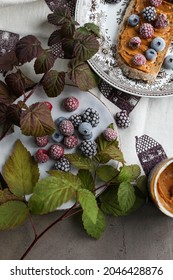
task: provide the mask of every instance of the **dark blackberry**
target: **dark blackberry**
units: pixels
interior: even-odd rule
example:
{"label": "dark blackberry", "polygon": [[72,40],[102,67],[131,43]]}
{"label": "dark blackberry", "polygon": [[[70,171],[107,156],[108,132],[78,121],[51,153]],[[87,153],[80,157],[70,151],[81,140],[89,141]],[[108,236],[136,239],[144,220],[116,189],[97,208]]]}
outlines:
{"label": "dark blackberry", "polygon": [[56,162],[54,166],[55,169],[58,170],[66,172],[70,171],[71,167],[71,165],[68,159],[64,157],[61,158],[57,161]]}
{"label": "dark blackberry", "polygon": [[130,124],[130,119],[128,114],[126,110],[121,110],[123,111],[118,112],[115,117],[116,122],[118,127],[123,128],[127,128]]}
{"label": "dark blackberry", "polygon": [[93,126],[91,127],[96,127],[99,123],[99,118],[100,120],[99,113],[97,111],[92,108],[91,109],[90,107],[86,109],[82,116],[83,121],[86,122],[90,123]]}
{"label": "dark blackberry", "polygon": [[116,3],[117,4],[121,2],[121,0],[105,0],[105,2],[111,4],[112,3]]}
{"label": "dark blackberry", "polygon": [[142,14],[143,18],[149,22],[154,21],[156,18],[156,14],[157,16],[155,7],[149,6],[147,7],[142,10]]}
{"label": "dark blackberry", "polygon": [[85,140],[83,141],[82,141],[79,147],[79,148],[83,154],[84,155],[87,157],[91,158],[92,157],[96,155],[97,153],[97,145],[95,141]]}
{"label": "dark blackberry", "polygon": [[82,116],[78,114],[73,114],[75,115],[72,115],[69,119],[72,123],[75,128],[79,128],[78,127],[82,122]]}

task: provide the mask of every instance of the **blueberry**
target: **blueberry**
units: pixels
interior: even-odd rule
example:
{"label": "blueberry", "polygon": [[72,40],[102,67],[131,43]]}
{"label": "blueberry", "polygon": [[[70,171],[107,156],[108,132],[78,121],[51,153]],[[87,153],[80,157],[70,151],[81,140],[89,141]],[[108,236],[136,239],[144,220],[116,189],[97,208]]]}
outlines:
{"label": "blueberry", "polygon": [[140,19],[138,15],[134,14],[132,14],[128,19],[128,24],[131,26],[135,26],[139,24]]}
{"label": "blueberry", "polygon": [[59,125],[63,120],[67,120],[66,119],[65,117],[60,117],[56,119],[55,122],[55,123],[58,127]]}
{"label": "blueberry", "polygon": [[83,122],[79,125],[78,130],[81,135],[87,135],[87,136],[91,134],[92,130],[92,128],[91,124],[86,122]]}
{"label": "blueberry", "polygon": [[82,138],[85,140],[89,140],[93,137],[93,133],[92,132],[88,135],[82,135]]}
{"label": "blueberry", "polygon": [[164,39],[160,37],[156,37],[156,38],[152,40],[151,44],[151,48],[153,48],[156,52],[160,52],[164,50],[166,45],[165,40]]}
{"label": "blueberry", "polygon": [[153,49],[151,48],[147,50],[145,54],[147,60],[148,60],[152,61],[156,59],[157,55],[157,52]]}
{"label": "blueberry", "polygon": [[173,54],[171,55],[166,56],[164,60],[163,67],[167,69],[173,69]]}
{"label": "blueberry", "polygon": [[59,143],[62,142],[62,141],[64,137],[59,131],[57,131],[53,133],[51,137],[52,137],[52,139],[55,143]]}

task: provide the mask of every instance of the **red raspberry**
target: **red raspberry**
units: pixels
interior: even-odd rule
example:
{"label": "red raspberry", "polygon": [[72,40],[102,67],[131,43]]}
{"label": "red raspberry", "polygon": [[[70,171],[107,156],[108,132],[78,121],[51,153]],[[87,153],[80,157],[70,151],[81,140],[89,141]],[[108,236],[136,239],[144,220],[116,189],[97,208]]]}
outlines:
{"label": "red raspberry", "polygon": [[45,136],[41,137],[35,137],[35,142],[37,146],[41,147],[45,147],[48,143],[48,136]]}
{"label": "red raspberry", "polygon": [[161,5],[162,4],[162,0],[150,0],[151,5],[155,7],[157,7]]}
{"label": "red raspberry", "polygon": [[53,144],[53,146],[52,144],[48,151],[49,155],[51,159],[55,159],[56,160],[60,158],[64,155],[64,148],[61,146],[57,144]]}
{"label": "red raspberry", "polygon": [[152,25],[148,23],[145,23],[141,25],[140,28],[140,33],[144,39],[151,38],[153,37],[154,33],[154,29]]}
{"label": "red raspberry", "polygon": [[49,160],[48,151],[44,149],[41,149],[37,150],[37,151],[34,157],[35,157],[35,160],[40,163],[43,163],[48,161]]}
{"label": "red raspberry", "polygon": [[162,28],[166,27],[168,24],[168,20],[166,15],[164,14],[160,14],[157,19],[156,19],[154,23],[154,27],[159,29]]}
{"label": "red raspberry", "polygon": [[141,39],[140,38],[136,36],[136,37],[131,38],[129,42],[129,46],[133,49],[137,49],[140,45],[141,43]]}
{"label": "red raspberry", "polygon": [[43,103],[47,105],[51,112],[52,108],[52,104],[50,102],[47,101],[43,102]]}
{"label": "red raspberry", "polygon": [[64,143],[65,147],[71,149],[69,148],[73,148],[76,147],[78,143],[78,138],[74,135],[70,135],[72,136],[66,136],[64,139]]}
{"label": "red raspberry", "polygon": [[145,65],[146,63],[146,59],[144,55],[140,54],[136,54],[136,56],[135,54],[132,60],[134,65],[139,66]]}
{"label": "red raspberry", "polygon": [[117,134],[115,130],[111,128],[107,128],[103,133],[104,138],[108,141],[112,141],[116,139],[117,138]]}
{"label": "red raspberry", "polygon": [[69,136],[73,134],[74,132],[74,127],[71,121],[67,120],[63,120],[59,125],[59,129],[62,135],[63,134],[65,136]]}
{"label": "red raspberry", "polygon": [[72,112],[70,111],[75,111],[78,107],[79,106],[79,102],[78,99],[72,96],[67,98],[66,98],[63,103],[64,109],[67,111]]}

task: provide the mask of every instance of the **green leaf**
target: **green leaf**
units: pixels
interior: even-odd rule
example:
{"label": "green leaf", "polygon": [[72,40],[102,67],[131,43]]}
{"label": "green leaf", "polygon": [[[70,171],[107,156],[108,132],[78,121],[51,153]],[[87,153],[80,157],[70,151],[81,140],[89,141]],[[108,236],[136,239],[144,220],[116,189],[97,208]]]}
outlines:
{"label": "green leaf", "polygon": [[65,155],[66,157],[70,162],[73,166],[79,169],[83,169],[92,170],[95,168],[95,164],[92,159],[90,159],[78,153],[75,153],[71,154],[67,154]]}
{"label": "green leaf", "polygon": [[143,175],[141,176],[137,179],[137,188],[145,195],[143,196],[147,196],[148,192],[147,187],[147,177]]}
{"label": "green leaf", "polygon": [[48,15],[48,22],[54,25],[59,26],[60,26],[72,20],[70,11],[68,7],[67,7],[60,6],[56,7],[55,11],[52,13]]}
{"label": "green leaf", "polygon": [[82,169],[81,168],[78,172],[77,176],[79,177],[82,183],[82,186],[81,187],[85,189],[87,189],[92,192],[94,190],[95,186],[94,180],[92,175],[90,171],[88,170]]}
{"label": "green leaf", "polygon": [[45,74],[43,79],[42,82],[42,83],[44,90],[48,97],[56,97],[63,91],[65,83],[65,73],[63,72],[59,72],[55,70],[51,70]]}
{"label": "green leaf", "polygon": [[94,34],[95,36],[100,37],[100,31],[99,26],[98,26],[93,23],[85,23],[84,25],[84,29],[85,27],[89,32]]}
{"label": "green leaf", "polygon": [[87,233],[91,236],[96,239],[99,239],[104,231],[106,227],[106,221],[105,216],[101,210],[99,209],[97,217],[96,223],[93,223],[91,219],[88,216],[86,212],[83,212],[82,218],[83,224],[84,227]]}
{"label": "green leaf", "polygon": [[50,49],[46,49],[48,50],[45,50],[39,55],[35,61],[34,66],[34,67],[36,74],[46,73],[47,72],[53,67],[55,60],[55,59],[54,55]]}
{"label": "green leaf", "polygon": [[18,201],[8,201],[0,206],[0,230],[12,229],[24,223],[27,218],[29,214],[29,210],[26,205],[25,203]]}
{"label": "green leaf", "polygon": [[28,204],[30,209],[32,213],[37,214],[45,214],[53,211],[64,203],[68,201],[76,196],[76,192],[75,189],[65,183],[67,182],[60,179],[56,177],[51,176],[43,179],[38,182],[35,186],[33,194],[30,199]]}
{"label": "green leaf", "polygon": [[[6,188],[3,190],[0,189],[0,205],[7,202],[8,201],[15,200],[19,200],[19,197],[17,197],[13,194],[10,192],[8,188]],[[23,199],[22,197],[21,199]]]}
{"label": "green leaf", "polygon": [[115,178],[118,175],[119,171],[117,169],[110,165],[101,165],[103,166],[99,166],[96,170],[96,173],[99,178],[100,179],[105,182],[108,182]]}
{"label": "green leaf", "polygon": [[98,212],[99,209],[97,205],[96,199],[93,193],[86,189],[79,189],[77,192],[77,200],[80,204],[83,210],[88,217],[92,222],[92,223],[96,224],[97,220]]}
{"label": "green leaf", "polygon": [[8,105],[12,103],[13,103],[13,100],[14,102],[16,98],[17,100],[17,97],[13,95],[12,94],[7,86],[4,82],[0,81],[0,103],[2,103]]}
{"label": "green leaf", "polygon": [[123,212],[126,212],[132,208],[134,204],[136,198],[135,194],[135,191],[134,186],[127,182],[122,182],[119,187],[118,190],[118,201],[121,208]]}
{"label": "green leaf", "polygon": [[86,91],[93,88],[97,86],[99,82],[99,80],[98,76],[94,73],[86,62],[81,62],[74,59],[70,61],[70,62],[68,65],[69,69],[68,70],[68,75],[70,79],[76,85],[77,85],[80,90],[85,91]]}
{"label": "green leaf", "polygon": [[30,106],[24,111],[22,112],[20,122],[21,129],[23,134],[29,136],[40,136],[51,135],[55,130],[55,125],[52,118],[50,110],[49,110],[48,106],[43,103],[35,103]]}
{"label": "green leaf", "polygon": [[[113,146],[118,147],[118,142],[116,138],[115,140],[110,142],[111,141],[107,141],[103,135],[104,134],[100,134],[97,138],[96,140],[97,144],[97,148],[98,152],[99,152],[103,151],[106,147],[110,145],[115,145]],[[112,123],[108,125],[108,128],[110,128],[114,129],[114,127],[113,123]]]}
{"label": "green leaf", "polygon": [[27,194],[31,194],[33,190],[34,185],[36,184],[39,178],[39,172],[38,165],[34,159],[31,155],[23,145],[20,140],[17,140],[14,147],[13,151],[11,155],[8,159],[3,167],[3,176],[8,185],[11,192],[17,196],[23,196]]}
{"label": "green leaf", "polygon": [[115,160],[119,162],[124,163],[124,161],[123,154],[119,148],[114,145],[114,143],[113,143],[109,145],[103,150],[97,154],[97,158],[100,160],[98,161],[102,163],[106,163],[110,160]]}
{"label": "green leaf", "polygon": [[141,172],[140,167],[136,164],[132,164],[134,165],[124,166],[121,168],[120,169],[120,173],[118,177],[118,180],[120,183],[125,181],[132,182],[138,178]]}

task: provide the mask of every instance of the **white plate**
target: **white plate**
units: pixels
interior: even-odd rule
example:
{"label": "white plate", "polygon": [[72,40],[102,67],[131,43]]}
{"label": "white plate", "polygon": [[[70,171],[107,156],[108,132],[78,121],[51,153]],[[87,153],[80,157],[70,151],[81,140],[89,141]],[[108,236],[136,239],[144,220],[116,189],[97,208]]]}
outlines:
{"label": "white plate", "polygon": [[[129,2],[129,0],[117,0],[117,3],[113,3],[111,4],[105,3],[105,0],[77,0],[75,19],[81,26],[87,22],[92,22],[99,26],[101,32],[100,47],[98,53],[88,61],[93,69],[101,78],[114,87],[131,94],[139,96],[150,97],[160,97],[173,95],[173,70],[169,70],[161,69],[155,82],[151,85],[144,82],[135,80],[129,79],[123,75],[121,69],[117,65],[116,61],[114,57],[114,52],[113,50],[116,44],[116,41],[119,25],[121,23],[124,13]],[[173,52],[173,44],[169,49],[168,53]]]}
{"label": "white plate", "polygon": [[[27,105],[37,102],[49,101],[53,106],[52,112],[52,116],[54,120],[61,116],[68,118],[72,115],[77,113],[80,114],[89,107],[91,107],[98,111],[100,118],[100,122],[98,126],[93,129],[93,139],[94,139],[103,132],[110,123],[113,123],[116,130],[116,124],[114,118],[103,102],[102,102],[95,96],[89,92],[82,92],[77,88],[73,86],[66,86],[62,94],[56,98],[47,98],[45,93],[38,91],[28,100]],[[19,128],[15,126],[15,132],[5,137],[0,143],[0,149],[1,153],[0,162],[0,169],[1,171],[5,162],[9,156],[13,148],[14,144],[17,139],[20,139],[27,149],[34,155],[38,148],[34,142],[32,137],[22,135]],[[78,99],[80,104],[77,110],[73,112],[66,112],[62,107],[63,98],[64,99],[69,96],[74,96]],[[40,172],[40,178],[44,178],[47,174],[46,171],[50,170],[56,161],[50,160],[43,164],[39,164]],[[61,206],[61,207],[57,209],[67,209],[73,205],[74,201],[69,201]],[[65,153],[69,153],[74,152],[74,149],[65,149]],[[47,149],[53,143],[50,139],[50,143],[45,147]]]}

